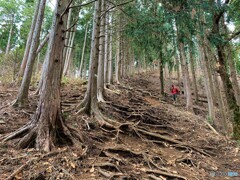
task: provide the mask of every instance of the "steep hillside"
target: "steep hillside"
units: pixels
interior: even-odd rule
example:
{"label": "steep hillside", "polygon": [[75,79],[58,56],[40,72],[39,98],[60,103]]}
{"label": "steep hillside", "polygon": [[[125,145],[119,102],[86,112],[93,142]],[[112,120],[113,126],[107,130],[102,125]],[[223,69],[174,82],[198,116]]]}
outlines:
{"label": "steep hillside", "polygon": [[[19,150],[15,148],[17,140],[7,142],[0,144],[0,179],[14,178],[21,179],[134,179],[212,179],[214,174],[222,177],[218,177],[218,179],[229,179],[224,173],[231,172],[237,172],[240,167],[240,156],[236,142],[232,141],[225,137],[216,133],[205,121],[202,115],[195,115],[184,110],[184,105],[182,101],[177,104],[173,104],[170,97],[160,97],[158,88],[159,86],[159,80],[157,76],[153,74],[143,75],[144,76],[127,79],[120,85],[109,86],[107,92],[105,104],[101,104],[101,110],[105,116],[115,121],[117,125],[115,128],[100,127],[85,114],[76,115],[77,107],[83,98],[86,87],[83,83],[77,82],[65,85],[62,90],[62,100],[63,112],[67,122],[77,129],[82,136],[84,142],[81,147],[61,147],[48,154],[43,154],[33,149],[29,149]],[[17,109],[10,106],[2,106],[0,110],[0,138],[25,124],[30,118],[34,112],[36,107],[36,96],[32,96],[29,108],[25,109]],[[15,98],[16,92],[12,89],[2,89],[0,95],[1,102],[9,103]]]}

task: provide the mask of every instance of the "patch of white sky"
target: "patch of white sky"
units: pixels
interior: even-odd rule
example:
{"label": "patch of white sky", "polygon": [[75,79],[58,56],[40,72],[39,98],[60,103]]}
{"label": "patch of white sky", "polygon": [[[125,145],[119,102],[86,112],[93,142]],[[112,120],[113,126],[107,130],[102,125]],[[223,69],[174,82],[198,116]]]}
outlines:
{"label": "patch of white sky", "polygon": [[53,10],[54,10],[56,6],[57,0],[48,0],[47,5]]}

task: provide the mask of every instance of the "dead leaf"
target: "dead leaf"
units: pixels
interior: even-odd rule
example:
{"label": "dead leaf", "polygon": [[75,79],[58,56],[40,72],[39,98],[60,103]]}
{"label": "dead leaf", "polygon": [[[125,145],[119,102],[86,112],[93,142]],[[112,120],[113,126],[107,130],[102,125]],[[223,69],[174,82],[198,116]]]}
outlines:
{"label": "dead leaf", "polygon": [[141,171],[146,172],[146,168],[141,168]]}
{"label": "dead leaf", "polygon": [[76,167],[75,163],[71,162],[70,163],[71,166],[74,170]]}
{"label": "dead leaf", "polygon": [[94,166],[92,166],[92,168],[90,170],[91,173],[93,173],[95,169],[94,170]]}
{"label": "dead leaf", "polygon": [[77,157],[79,156],[75,153],[73,153],[71,154],[75,157]]}
{"label": "dead leaf", "polygon": [[6,124],[6,122],[2,120],[0,120],[0,124]]}
{"label": "dead leaf", "polygon": [[22,173],[20,173],[16,175],[15,178],[15,179],[20,180],[22,179]]}
{"label": "dead leaf", "polygon": [[46,172],[51,173],[52,173],[52,167],[50,165],[46,170]]}
{"label": "dead leaf", "polygon": [[44,162],[43,165],[50,165],[50,163],[48,162]]}

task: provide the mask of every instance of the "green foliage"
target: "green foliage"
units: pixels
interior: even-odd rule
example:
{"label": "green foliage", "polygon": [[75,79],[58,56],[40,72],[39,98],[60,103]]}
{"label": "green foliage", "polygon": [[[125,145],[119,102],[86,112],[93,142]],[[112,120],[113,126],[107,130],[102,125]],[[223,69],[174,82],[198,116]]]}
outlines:
{"label": "green foliage", "polygon": [[7,55],[2,54],[1,56],[0,54],[0,80],[2,84],[8,84],[12,82],[13,82],[16,77],[23,55],[24,51],[23,49],[16,49],[11,53]]}
{"label": "green foliage", "polygon": [[[23,48],[24,48],[28,35],[31,25],[34,14],[35,5],[37,1],[30,0],[24,1],[26,0],[0,0],[0,37],[1,35],[0,44],[0,53],[3,53],[5,51],[8,39],[10,29],[11,21],[12,16],[14,15],[13,30],[11,41],[11,49],[14,49],[18,47]],[[45,12],[44,21],[42,29],[42,37],[45,37],[49,30],[51,25],[52,17],[53,13],[51,8],[50,7],[46,7]]]}

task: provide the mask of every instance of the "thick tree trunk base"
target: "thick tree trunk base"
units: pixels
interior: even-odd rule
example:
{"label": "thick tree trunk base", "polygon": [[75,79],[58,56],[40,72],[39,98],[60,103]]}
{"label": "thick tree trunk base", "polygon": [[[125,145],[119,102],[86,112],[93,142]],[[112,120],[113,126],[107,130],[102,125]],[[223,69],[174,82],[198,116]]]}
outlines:
{"label": "thick tree trunk base", "polygon": [[49,152],[54,149],[55,149],[56,146],[64,144],[72,146],[76,146],[78,147],[82,145],[81,142],[84,142],[83,138],[76,129],[65,124],[62,118],[61,118],[56,121],[55,127],[49,126],[45,126],[44,123],[41,123],[40,119],[33,119],[32,121],[21,128],[10,134],[6,136],[3,140],[3,141],[7,141],[13,139],[20,138],[18,145],[18,148],[25,148],[34,147],[39,150],[46,151],[44,152]]}
{"label": "thick tree trunk base", "polygon": [[99,127],[105,127],[109,129],[117,130],[117,132],[122,125],[122,124],[118,122],[104,116],[101,112],[99,108],[99,105],[97,101],[95,102],[90,102],[87,98],[83,98],[85,99],[77,106],[81,109],[75,114],[86,113],[91,116],[96,123]]}

